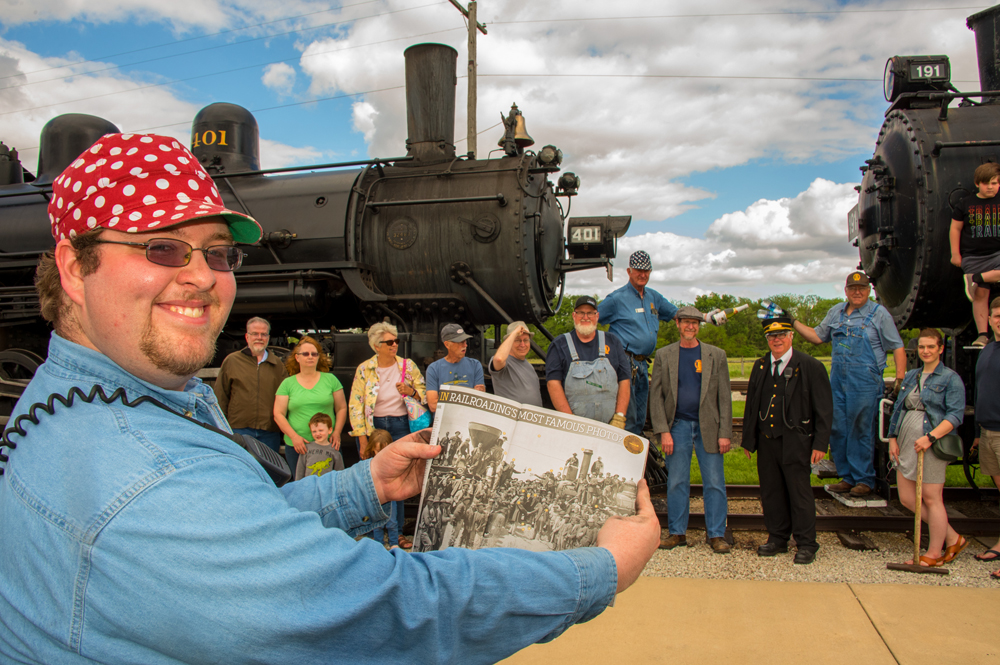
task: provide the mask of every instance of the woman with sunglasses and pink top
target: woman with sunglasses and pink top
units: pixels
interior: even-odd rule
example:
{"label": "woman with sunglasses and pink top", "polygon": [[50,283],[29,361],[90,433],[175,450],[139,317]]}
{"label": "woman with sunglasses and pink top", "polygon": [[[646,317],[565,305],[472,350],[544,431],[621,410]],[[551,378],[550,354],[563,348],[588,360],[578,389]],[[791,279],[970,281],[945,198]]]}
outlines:
{"label": "woman with sunglasses and pink top", "polygon": [[342,384],[329,370],[332,364],[315,339],[304,335],[293,349],[286,362],[289,377],[282,382],[276,393],[273,413],[275,422],[284,434],[285,456],[291,470],[297,468],[298,456],[306,452],[306,442],[313,440],[308,422],[316,413],[326,413],[334,420],[332,444],[335,450],[340,450],[342,432],[347,420],[347,406]]}
{"label": "woman with sunglasses and pink top", "polygon": [[[376,354],[357,368],[350,395],[349,410],[352,429],[350,435],[357,437],[359,450],[365,446],[368,436],[376,429],[388,430],[394,442],[410,433],[408,416],[403,396],[413,397],[422,404],[426,404],[425,380],[415,362],[397,356],[398,346],[398,334],[396,326],[381,322],[373,325],[368,331],[368,341]],[[398,542],[405,547],[410,545],[401,535]],[[399,526],[402,527],[403,519],[399,519]],[[402,501],[397,509],[402,510]]]}

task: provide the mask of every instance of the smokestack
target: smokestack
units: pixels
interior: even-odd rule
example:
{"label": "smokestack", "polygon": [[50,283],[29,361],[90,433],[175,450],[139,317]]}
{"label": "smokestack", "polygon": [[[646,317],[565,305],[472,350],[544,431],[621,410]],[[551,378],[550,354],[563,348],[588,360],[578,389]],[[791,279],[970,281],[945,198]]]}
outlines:
{"label": "smokestack", "polygon": [[453,159],[455,155],[454,137],[457,51],[450,46],[439,44],[419,44],[410,47],[404,51],[408,133],[407,154],[422,162],[433,162]]}
{"label": "smokestack", "polygon": [[[967,17],[967,27],[975,32],[981,91],[987,91],[1000,90],[1000,62],[998,62],[998,20],[1000,20],[1000,4]],[[984,104],[995,104],[1000,103],[1000,98],[988,98],[982,100]]]}

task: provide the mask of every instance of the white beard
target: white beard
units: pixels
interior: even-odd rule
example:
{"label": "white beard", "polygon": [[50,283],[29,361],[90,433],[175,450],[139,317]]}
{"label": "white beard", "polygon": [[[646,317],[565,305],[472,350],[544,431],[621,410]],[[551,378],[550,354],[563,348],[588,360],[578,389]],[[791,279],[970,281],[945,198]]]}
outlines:
{"label": "white beard", "polygon": [[575,325],[575,329],[579,337],[590,337],[595,333],[597,328],[597,324],[580,323]]}

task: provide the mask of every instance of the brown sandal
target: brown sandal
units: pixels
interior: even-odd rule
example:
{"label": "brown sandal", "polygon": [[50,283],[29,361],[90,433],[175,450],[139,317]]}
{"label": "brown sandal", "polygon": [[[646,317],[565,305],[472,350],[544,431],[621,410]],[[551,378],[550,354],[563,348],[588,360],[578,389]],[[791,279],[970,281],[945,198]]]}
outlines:
{"label": "brown sandal", "polygon": [[[919,557],[920,565],[926,567],[939,567],[943,565],[943,558],[936,558],[923,555]],[[907,562],[906,561],[906,565],[913,565],[912,560],[911,560]]]}
{"label": "brown sandal", "polygon": [[944,556],[941,559],[942,563],[948,563],[955,559],[959,553],[967,547],[970,542],[961,535],[959,535],[959,539],[951,546],[946,547]]}

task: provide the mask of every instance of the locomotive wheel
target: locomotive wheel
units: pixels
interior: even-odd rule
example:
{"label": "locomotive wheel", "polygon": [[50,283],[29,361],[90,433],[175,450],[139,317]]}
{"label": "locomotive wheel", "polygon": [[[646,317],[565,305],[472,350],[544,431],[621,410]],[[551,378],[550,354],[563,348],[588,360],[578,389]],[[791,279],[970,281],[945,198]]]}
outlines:
{"label": "locomotive wheel", "polygon": [[30,381],[38,367],[44,362],[43,358],[34,352],[24,349],[7,349],[0,352],[0,379],[8,381]]}

